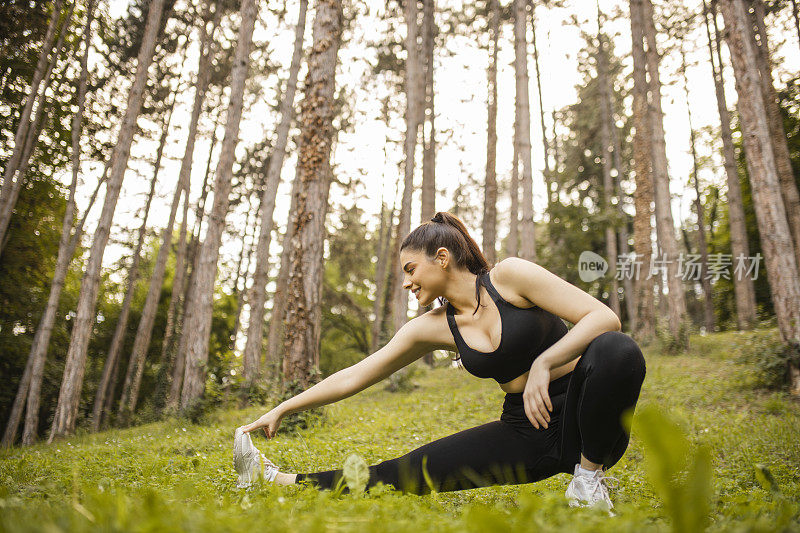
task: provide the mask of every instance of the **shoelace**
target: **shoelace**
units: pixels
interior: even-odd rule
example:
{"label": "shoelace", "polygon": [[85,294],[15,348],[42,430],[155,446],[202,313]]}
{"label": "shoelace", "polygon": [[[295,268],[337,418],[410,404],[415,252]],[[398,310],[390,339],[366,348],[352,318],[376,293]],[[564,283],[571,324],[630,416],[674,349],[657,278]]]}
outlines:
{"label": "shoelace", "polygon": [[598,470],[591,478],[592,483],[591,498],[594,500],[598,491],[600,492],[600,499],[607,500],[605,499],[610,499],[608,489],[618,487],[619,479],[612,476],[605,476],[602,470]]}

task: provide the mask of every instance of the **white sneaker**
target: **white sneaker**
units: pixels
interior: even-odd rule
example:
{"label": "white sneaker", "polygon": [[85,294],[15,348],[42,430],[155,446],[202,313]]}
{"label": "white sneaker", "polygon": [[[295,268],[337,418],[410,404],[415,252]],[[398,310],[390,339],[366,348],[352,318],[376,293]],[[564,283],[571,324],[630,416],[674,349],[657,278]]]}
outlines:
{"label": "white sneaker", "polygon": [[239,477],[238,478],[237,488],[247,488],[252,486],[253,482],[260,478],[272,483],[280,470],[262,454],[253,444],[249,434],[243,432],[241,428],[237,428],[235,432],[234,443],[234,466]]}
{"label": "white sneaker", "polygon": [[606,476],[601,468],[589,474],[580,471],[579,465],[576,465],[574,475],[565,493],[571,507],[594,507],[599,508],[608,512],[610,516],[614,516],[613,510],[613,504],[610,499],[609,492],[609,481],[616,481],[616,478]]}

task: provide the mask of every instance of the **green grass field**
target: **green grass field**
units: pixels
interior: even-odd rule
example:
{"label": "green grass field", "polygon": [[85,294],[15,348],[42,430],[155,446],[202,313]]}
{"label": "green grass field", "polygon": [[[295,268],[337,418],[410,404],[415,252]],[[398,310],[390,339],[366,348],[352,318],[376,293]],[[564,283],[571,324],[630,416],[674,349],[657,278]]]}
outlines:
{"label": "green grass field", "polygon": [[[570,509],[562,496],[570,477],[563,474],[535,484],[416,496],[379,488],[364,494],[336,494],[303,487],[258,486],[248,491],[236,489],[232,460],[233,428],[254,419],[270,406],[212,412],[200,426],[176,419],[126,429],[76,437],[53,444],[0,452],[0,531],[80,531],[85,530],[186,531],[415,531],[624,531],[701,529],[733,531],[800,531],[800,406],[783,393],[755,389],[752,371],[736,362],[738,333],[692,338],[693,356],[664,356],[647,349],[648,372],[634,425],[631,446],[622,461],[609,472],[621,481],[613,495],[619,515],[612,519],[592,510]],[[254,442],[284,471],[301,472],[340,467],[348,455],[358,453],[370,464],[404,453],[430,440],[498,418],[504,394],[491,381],[475,379],[461,369],[422,370],[414,379],[418,387],[410,393],[389,393],[380,385],[325,409],[325,416],[311,427],[291,434],[285,432],[268,442],[259,436]],[[704,471],[702,449],[709,452],[710,468]],[[655,444],[643,445],[647,435],[655,436]],[[682,429],[670,429],[670,419]]]}

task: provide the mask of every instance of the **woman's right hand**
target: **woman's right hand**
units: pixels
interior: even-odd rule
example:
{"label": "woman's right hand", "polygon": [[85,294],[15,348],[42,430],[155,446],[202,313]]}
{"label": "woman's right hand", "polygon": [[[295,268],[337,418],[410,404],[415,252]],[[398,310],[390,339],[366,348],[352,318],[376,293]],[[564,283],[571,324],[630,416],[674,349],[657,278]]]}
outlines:
{"label": "woman's right hand", "polygon": [[255,430],[263,429],[268,439],[274,437],[282,419],[283,415],[276,407],[256,420],[242,427],[243,432],[248,433]]}

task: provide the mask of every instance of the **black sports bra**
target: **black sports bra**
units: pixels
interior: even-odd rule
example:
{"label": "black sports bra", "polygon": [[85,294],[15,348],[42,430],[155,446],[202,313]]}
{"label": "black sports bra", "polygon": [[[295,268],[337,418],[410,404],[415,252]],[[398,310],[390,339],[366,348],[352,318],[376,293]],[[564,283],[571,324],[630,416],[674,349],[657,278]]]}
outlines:
{"label": "black sports bra", "polygon": [[494,379],[501,384],[506,383],[522,375],[529,370],[535,358],[567,333],[568,328],[561,318],[537,306],[529,308],[520,308],[503,299],[492,284],[488,272],[482,278],[488,292],[498,309],[501,321],[501,340],[497,349],[488,353],[475,350],[467,346],[456,325],[453,306],[448,302],[446,310],[447,320],[462,362],[465,369],[477,377]]}

